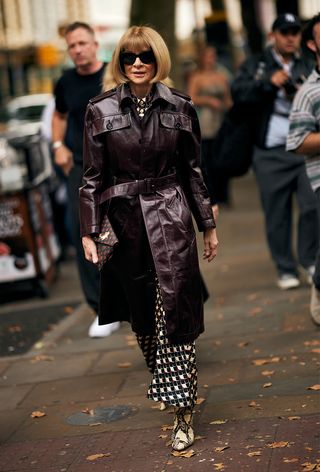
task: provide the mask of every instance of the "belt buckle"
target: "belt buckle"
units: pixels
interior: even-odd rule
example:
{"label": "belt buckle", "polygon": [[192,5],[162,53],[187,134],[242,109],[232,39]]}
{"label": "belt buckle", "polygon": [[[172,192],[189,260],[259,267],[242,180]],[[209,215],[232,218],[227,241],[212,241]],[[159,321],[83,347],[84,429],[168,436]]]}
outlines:
{"label": "belt buckle", "polygon": [[155,184],[154,183],[154,179],[152,178],[145,178],[143,181],[144,186],[144,190],[143,193],[150,194],[155,192],[156,188]]}

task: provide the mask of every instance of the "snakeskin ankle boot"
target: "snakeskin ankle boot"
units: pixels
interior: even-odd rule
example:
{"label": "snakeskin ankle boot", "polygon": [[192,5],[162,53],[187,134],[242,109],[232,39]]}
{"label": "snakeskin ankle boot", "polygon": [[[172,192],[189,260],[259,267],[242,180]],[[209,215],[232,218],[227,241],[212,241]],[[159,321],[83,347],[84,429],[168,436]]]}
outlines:
{"label": "snakeskin ankle boot", "polygon": [[194,443],[193,418],[193,407],[187,407],[177,408],[176,406],[175,411],[174,422],[174,426],[172,436],[172,448],[177,451],[181,451],[189,447]]}

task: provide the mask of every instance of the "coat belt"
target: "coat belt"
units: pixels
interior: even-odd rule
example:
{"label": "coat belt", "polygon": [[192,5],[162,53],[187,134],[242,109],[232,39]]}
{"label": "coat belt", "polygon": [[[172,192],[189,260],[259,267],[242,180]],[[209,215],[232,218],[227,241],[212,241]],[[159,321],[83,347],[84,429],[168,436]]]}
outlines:
{"label": "coat belt", "polygon": [[150,194],[154,193],[158,190],[163,190],[173,185],[178,183],[177,174],[175,173],[168,175],[164,176],[155,178],[146,178],[142,180],[137,180],[124,182],[110,187],[105,190],[101,195],[100,200],[100,204],[112,198],[124,196],[132,196],[140,194]]}

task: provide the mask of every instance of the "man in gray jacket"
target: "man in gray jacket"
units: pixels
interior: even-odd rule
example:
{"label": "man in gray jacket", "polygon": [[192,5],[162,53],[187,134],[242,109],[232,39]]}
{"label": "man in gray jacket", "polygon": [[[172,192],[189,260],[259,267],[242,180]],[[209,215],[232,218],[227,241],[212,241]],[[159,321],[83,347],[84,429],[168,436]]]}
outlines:
{"label": "man in gray jacket", "polygon": [[255,149],[253,157],[253,166],[260,192],[264,212],[268,244],[278,272],[278,286],[283,290],[300,286],[297,265],[292,249],[292,222],[293,218],[292,199],[295,194],[299,206],[298,239],[297,251],[299,264],[305,269],[309,281],[313,273],[318,242],[316,217],[316,200],[307,177],[303,157],[286,151],[285,147],[289,124],[289,116],[294,95],[301,84],[311,72],[312,66],[305,63],[300,55],[301,27],[299,19],[290,12],[277,17],[272,26],[270,37],[272,44],[259,56],[249,58],[241,67],[232,86],[232,95],[235,102],[250,107],[255,117]]}

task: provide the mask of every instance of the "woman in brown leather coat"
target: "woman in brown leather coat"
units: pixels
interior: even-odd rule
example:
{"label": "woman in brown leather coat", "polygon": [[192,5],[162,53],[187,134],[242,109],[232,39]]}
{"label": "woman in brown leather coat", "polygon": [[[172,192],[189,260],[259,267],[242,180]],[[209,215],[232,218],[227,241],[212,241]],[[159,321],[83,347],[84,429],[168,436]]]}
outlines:
{"label": "woman in brown leather coat", "polygon": [[216,254],[217,240],[211,206],[200,168],[200,132],[196,114],[189,97],[164,85],[170,70],[170,58],[168,50],[161,36],[152,28],[133,26],[124,34],[114,52],[110,67],[117,87],[91,100],[87,109],[84,140],[84,184],[80,191],[80,210],[82,239],[86,258],[94,263],[98,262],[96,246],[92,238],[100,231],[101,216],[106,212],[119,241],[111,260],[106,263],[101,272],[100,325],[125,320],[130,322],[153,376],[148,392],[148,398],[176,407],[171,447],[181,451],[193,443],[192,410],[196,400],[197,374],[195,359],[195,340],[203,330],[203,303],[195,234],[191,216],[192,212],[199,230],[204,233],[204,258],[210,262]]}

